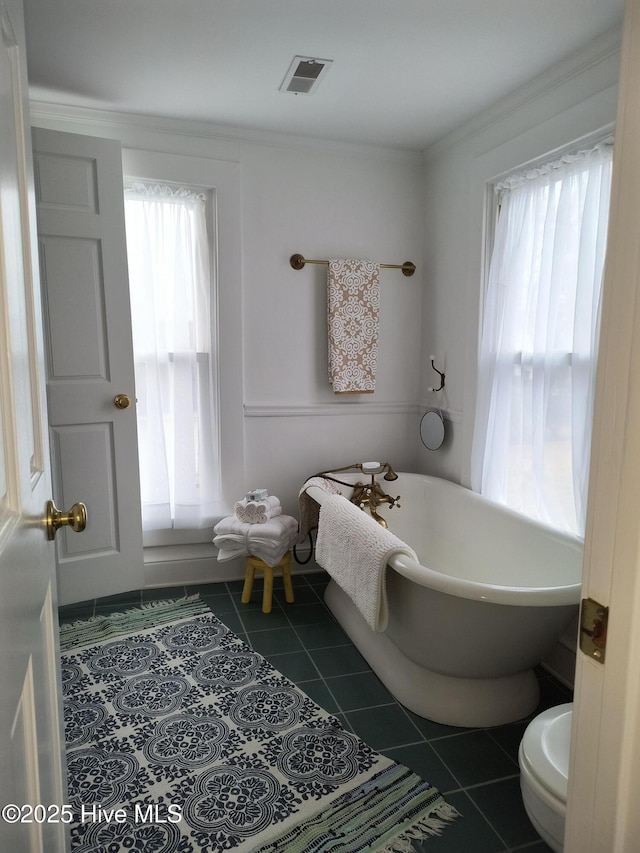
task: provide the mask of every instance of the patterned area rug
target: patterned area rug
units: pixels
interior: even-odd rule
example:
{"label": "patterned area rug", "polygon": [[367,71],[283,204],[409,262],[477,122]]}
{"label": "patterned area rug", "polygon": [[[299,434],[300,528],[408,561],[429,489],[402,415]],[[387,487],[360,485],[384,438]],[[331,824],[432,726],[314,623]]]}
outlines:
{"label": "patterned area rug", "polygon": [[73,853],[115,853],[134,850],[144,853],[215,853],[232,850],[242,853],[356,853],[360,851],[413,851],[412,841],[440,834],[457,814],[435,789],[404,767],[379,754],[349,732],[222,624],[196,597],[102,618],[96,618],[61,629],[62,662],[69,796],[74,815],[71,833]]}

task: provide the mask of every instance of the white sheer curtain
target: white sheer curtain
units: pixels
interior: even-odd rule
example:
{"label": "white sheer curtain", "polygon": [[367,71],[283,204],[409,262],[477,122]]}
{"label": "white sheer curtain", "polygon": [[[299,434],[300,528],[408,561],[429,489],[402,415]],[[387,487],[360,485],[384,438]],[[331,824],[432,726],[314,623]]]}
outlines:
{"label": "white sheer curtain", "polygon": [[599,321],[599,309],[610,195],[612,139],[593,148],[512,178],[498,186],[500,206],[485,303],[480,355],[476,415],[472,457],[472,488],[490,498],[564,530],[582,534],[584,530],[593,397]]}
{"label": "white sheer curtain", "polygon": [[212,341],[210,253],[206,222],[206,195],[183,188],[135,183],[125,190],[125,214],[128,250],[138,421],[143,527],[144,531],[207,527],[213,523],[215,502],[219,494],[218,444],[214,406],[216,400],[214,355]]}

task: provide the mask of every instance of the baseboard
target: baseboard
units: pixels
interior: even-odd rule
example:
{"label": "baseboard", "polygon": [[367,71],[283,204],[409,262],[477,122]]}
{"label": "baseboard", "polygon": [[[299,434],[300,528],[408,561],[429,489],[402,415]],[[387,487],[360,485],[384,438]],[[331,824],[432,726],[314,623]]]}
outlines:
{"label": "baseboard", "polygon": [[240,558],[221,563],[209,557],[177,560],[155,561],[151,563],[145,563],[145,588],[151,588],[214,583],[236,580],[244,578],[244,560]]}
{"label": "baseboard", "polygon": [[[144,571],[145,577],[145,588],[170,587],[180,585],[188,586],[242,580],[245,575],[245,562],[243,557],[221,562],[208,556],[206,557],[146,562]],[[324,572],[312,556],[308,562],[298,563],[294,556],[291,565],[292,574]],[[297,556],[301,560],[306,560],[309,552],[300,551]]]}

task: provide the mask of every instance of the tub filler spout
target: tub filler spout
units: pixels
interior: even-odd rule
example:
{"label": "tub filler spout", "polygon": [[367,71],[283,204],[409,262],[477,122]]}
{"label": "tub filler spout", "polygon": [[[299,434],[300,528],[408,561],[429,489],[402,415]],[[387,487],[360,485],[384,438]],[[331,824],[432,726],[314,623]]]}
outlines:
{"label": "tub filler spout", "polygon": [[[394,498],[385,493],[375,478],[379,475],[384,473],[384,480],[391,481],[398,479],[398,475],[393,469],[389,462],[371,462],[356,463],[327,471],[318,472],[314,477],[322,477],[345,486],[349,486],[353,490],[349,500],[357,506],[364,510],[368,509],[372,518],[384,528],[388,527],[387,521],[376,510],[383,504],[388,504],[390,508],[396,507],[400,508],[400,495]],[[370,477],[370,483],[352,482],[346,482],[333,476],[338,472],[359,471]]]}
{"label": "tub filler spout", "polygon": [[396,507],[400,508],[400,496],[392,497],[386,494],[375,480],[375,475],[371,475],[371,484],[358,484],[354,486],[353,494],[350,498],[351,502],[363,509],[368,508],[370,514],[382,527],[387,528],[387,521],[375,511],[385,502],[391,508]]}

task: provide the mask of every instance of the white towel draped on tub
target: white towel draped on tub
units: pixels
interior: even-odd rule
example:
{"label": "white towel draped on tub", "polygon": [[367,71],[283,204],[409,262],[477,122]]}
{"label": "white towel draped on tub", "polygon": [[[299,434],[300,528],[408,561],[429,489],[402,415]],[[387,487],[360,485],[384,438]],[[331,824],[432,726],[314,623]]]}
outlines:
{"label": "white towel draped on tub", "polygon": [[328,266],[327,293],[328,343],[328,362],[329,378],[335,393],[373,393],[375,389],[377,358],[380,295],[379,282],[379,265],[368,261],[350,259],[346,260],[330,260]]}
{"label": "white towel draped on tub", "polygon": [[386,587],[386,576],[387,562],[393,555],[404,554],[417,561],[417,555],[409,546],[344,497],[337,495],[327,495],[320,508],[318,534],[316,544],[316,559],[354,602],[372,629],[380,633],[386,629],[388,618]]}

